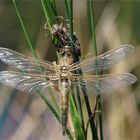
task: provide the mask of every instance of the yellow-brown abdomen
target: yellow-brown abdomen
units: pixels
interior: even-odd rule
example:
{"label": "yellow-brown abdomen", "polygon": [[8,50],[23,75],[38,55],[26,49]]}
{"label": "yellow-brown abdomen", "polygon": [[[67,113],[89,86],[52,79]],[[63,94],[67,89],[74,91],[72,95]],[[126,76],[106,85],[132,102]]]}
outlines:
{"label": "yellow-brown abdomen", "polygon": [[68,81],[62,80],[64,81],[60,81],[59,87],[60,85],[60,97],[61,111],[61,122],[63,131],[63,135],[65,135],[68,121],[68,111],[69,97],[69,86],[70,86],[68,82]]}

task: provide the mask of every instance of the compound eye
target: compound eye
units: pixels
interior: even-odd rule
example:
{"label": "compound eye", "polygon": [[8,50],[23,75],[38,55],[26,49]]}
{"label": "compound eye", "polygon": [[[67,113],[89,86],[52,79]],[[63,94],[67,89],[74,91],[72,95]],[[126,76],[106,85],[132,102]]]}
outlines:
{"label": "compound eye", "polygon": [[65,50],[63,49],[65,48],[61,48],[60,51],[61,54],[63,54]]}

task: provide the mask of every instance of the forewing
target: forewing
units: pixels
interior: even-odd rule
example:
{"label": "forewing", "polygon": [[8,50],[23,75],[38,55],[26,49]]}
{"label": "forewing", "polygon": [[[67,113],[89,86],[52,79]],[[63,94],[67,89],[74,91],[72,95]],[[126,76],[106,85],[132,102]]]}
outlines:
{"label": "forewing", "polygon": [[130,54],[134,51],[134,47],[132,45],[128,45],[128,44],[126,45],[122,45],[120,48],[114,49],[103,54],[99,56],[95,57],[88,58],[81,61],[82,62],[77,62],[71,65],[70,70],[71,71],[78,70],[82,68],[82,71],[85,73],[89,73],[89,72],[91,73],[97,71],[95,70],[102,71],[100,70],[105,70],[118,63],[124,59]]}
{"label": "forewing", "polygon": [[112,74],[111,76],[111,74],[95,76],[86,75],[82,77],[77,78],[77,82],[75,77],[75,81],[71,82],[73,83],[73,86],[77,86],[83,90],[87,90],[84,94],[84,95],[88,95],[89,91],[95,95],[99,94],[108,93],[112,93],[113,91],[121,89],[124,85],[125,86],[132,84],[137,81],[137,79],[133,74],[127,73],[123,73],[125,74],[118,74],[114,75]]}
{"label": "forewing", "polygon": [[8,71],[1,71],[0,74],[0,82],[13,88],[17,88],[16,89],[26,92],[25,91],[29,93],[34,93],[34,94],[38,92],[45,92],[48,88],[50,86],[55,86],[51,82],[46,80],[45,77],[46,76],[40,75],[33,75],[20,73],[16,72]]}
{"label": "forewing", "polygon": [[41,60],[36,60],[32,58],[27,57],[23,55],[12,50],[5,48],[1,48],[0,46],[0,60],[9,65],[13,66],[26,72],[33,73],[55,73],[53,72],[57,69],[52,63]]}

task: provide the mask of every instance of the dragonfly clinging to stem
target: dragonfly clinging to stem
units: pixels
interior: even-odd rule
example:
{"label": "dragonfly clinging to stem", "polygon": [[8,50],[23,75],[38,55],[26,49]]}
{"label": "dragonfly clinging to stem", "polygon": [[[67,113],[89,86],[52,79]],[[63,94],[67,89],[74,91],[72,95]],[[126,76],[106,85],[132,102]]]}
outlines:
{"label": "dragonfly clinging to stem", "polygon": [[[62,56],[57,64],[42,60],[38,60],[31,58],[25,56],[12,50],[5,48],[0,48],[0,60],[9,65],[13,66],[17,68],[25,71],[26,73],[17,72],[9,71],[0,71],[0,82],[15,88],[23,91],[27,91],[27,93],[34,93],[34,94],[38,91],[42,92],[46,92],[49,87],[57,87],[60,93],[61,111],[61,121],[63,132],[65,135],[68,121],[69,93],[71,86],[78,86],[80,87],[85,86],[96,94],[100,94],[110,92],[114,90],[118,89],[123,86],[132,84],[132,83],[136,82],[137,78],[133,75],[129,73],[117,74],[96,75],[90,74],[95,72],[107,69],[120,62],[121,61],[134,51],[134,47],[131,45],[122,45],[120,48],[114,49],[96,57],[92,57],[82,60],[79,62],[73,62],[73,59],[71,47],[65,46],[59,50]],[[79,73],[75,73],[75,71],[82,69],[83,74]],[[85,95],[86,96],[89,94]]]}

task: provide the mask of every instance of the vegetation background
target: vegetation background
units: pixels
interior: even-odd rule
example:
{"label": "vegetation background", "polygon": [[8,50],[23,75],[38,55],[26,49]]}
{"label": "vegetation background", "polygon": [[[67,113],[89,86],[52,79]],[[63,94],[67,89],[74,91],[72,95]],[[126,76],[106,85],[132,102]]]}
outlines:
{"label": "vegetation background", "polygon": [[[125,1],[125,0],[116,1],[106,0],[100,1],[93,1],[95,23],[98,54],[111,49],[116,48],[123,44],[131,44],[136,47],[136,51],[127,60],[112,68],[109,72],[114,73],[130,72],[136,75],[138,79],[137,83],[125,88],[121,91],[116,92],[106,95],[102,95],[103,125],[104,139],[117,140],[136,140],[140,139],[139,129],[140,131],[140,88],[139,83],[140,57],[139,59],[140,51],[140,1],[132,0]],[[22,140],[43,140],[45,139],[50,140],[54,139],[67,140],[67,137],[63,137],[61,127],[41,98],[37,96],[28,95],[20,91],[15,90],[2,85],[0,85],[0,140],[13,140],[17,139]],[[29,36],[34,47],[39,57],[51,61],[57,60],[55,49],[52,47],[50,38],[46,34],[43,27],[46,21],[42,6],[41,1],[37,0],[19,0],[17,3],[19,9]],[[25,55],[32,56],[30,49],[24,35],[12,1],[8,0],[0,0],[0,46],[12,49]],[[91,52],[91,33],[88,13],[87,0],[75,0],[73,4],[74,16],[74,29],[81,45],[82,57]],[[64,4],[63,0],[56,0],[57,8],[59,15],[64,16]],[[8,70],[12,68],[0,62],[0,70]],[[92,105],[94,105],[94,98],[90,101],[93,101]],[[83,115],[87,115],[86,110]],[[89,140],[91,139],[90,133],[89,135]],[[83,105],[84,107],[84,100]]]}

